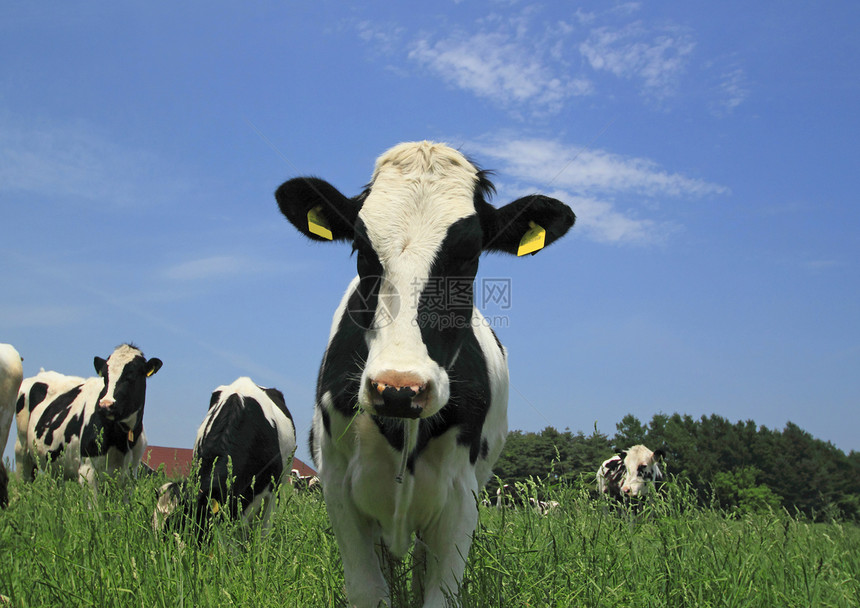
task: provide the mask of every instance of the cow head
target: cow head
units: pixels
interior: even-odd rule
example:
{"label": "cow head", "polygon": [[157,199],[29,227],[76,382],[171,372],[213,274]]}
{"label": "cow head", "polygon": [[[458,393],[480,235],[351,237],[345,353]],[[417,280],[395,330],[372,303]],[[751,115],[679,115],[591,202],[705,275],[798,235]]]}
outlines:
{"label": "cow head", "polygon": [[656,482],[662,481],[663,476],[658,463],[664,455],[663,449],[658,449],[653,452],[643,445],[637,445],[618,453],[624,464],[624,474],[621,480],[621,492],[623,496],[628,497],[646,496]]}
{"label": "cow head", "polygon": [[104,387],[98,397],[97,408],[104,416],[121,424],[125,430],[130,431],[138,427],[142,419],[145,400],[146,378],[156,373],[162,367],[162,361],[156,358],[147,360],[139,349],[133,345],[123,344],[115,349],[107,360],[100,357],[94,357],[94,367],[99,376],[104,379]]}
{"label": "cow head", "polygon": [[371,182],[362,193],[349,199],[326,181],[314,178],[293,178],[280,186],[275,195],[281,211],[301,233],[316,241],[350,241],[356,256],[358,275],[354,281],[355,295],[347,301],[347,322],[364,331],[369,351],[362,372],[357,404],[372,414],[401,418],[425,418],[433,415],[446,404],[450,396],[448,370],[457,358],[465,335],[473,329],[473,285],[481,252],[488,251],[520,255],[537,251],[564,235],[576,220],[573,212],[563,202],[541,195],[526,196],[497,209],[486,201],[494,189],[487,176],[460,153],[442,144],[422,142],[400,144],[378,158]]}

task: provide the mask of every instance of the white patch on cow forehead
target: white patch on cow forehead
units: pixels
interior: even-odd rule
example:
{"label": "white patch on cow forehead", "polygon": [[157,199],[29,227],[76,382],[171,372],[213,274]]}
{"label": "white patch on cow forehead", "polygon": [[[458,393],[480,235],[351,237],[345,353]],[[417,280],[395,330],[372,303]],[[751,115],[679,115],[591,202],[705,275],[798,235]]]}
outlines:
{"label": "white patch on cow forehead", "polygon": [[628,449],[625,459],[625,465],[629,469],[635,469],[642,463],[651,461],[653,457],[653,451],[642,445],[637,445]]}
{"label": "white patch on cow forehead", "polygon": [[407,250],[426,260],[432,259],[451,225],[458,220],[475,213],[473,198],[478,179],[477,169],[459,152],[443,144],[420,142],[401,144],[386,152],[377,161],[370,192],[359,214],[363,221],[375,249],[382,260],[390,260]]}
{"label": "white patch on cow forehead", "polygon": [[115,368],[118,367],[120,368],[125,366],[137,357],[142,357],[143,355],[139,349],[128,345],[122,345],[115,350],[110,356],[108,360],[108,365]]}

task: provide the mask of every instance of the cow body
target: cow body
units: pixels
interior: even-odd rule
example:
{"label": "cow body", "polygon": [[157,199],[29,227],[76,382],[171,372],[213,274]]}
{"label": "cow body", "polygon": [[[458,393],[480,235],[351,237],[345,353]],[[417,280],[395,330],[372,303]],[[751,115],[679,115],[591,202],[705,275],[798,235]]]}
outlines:
{"label": "cow body", "polygon": [[473,285],[481,251],[515,252],[522,237],[535,224],[546,230],[546,245],[563,235],[574,222],[574,215],[563,203],[541,196],[526,197],[497,210],[485,201],[492,188],[485,175],[460,154],[444,145],[424,142],[398,145],[378,159],[371,183],[361,195],[349,199],[324,180],[300,177],[284,183],[275,194],[281,211],[302,233],[313,239],[351,241],[357,258],[358,276],[350,283],[334,315],[328,343],[319,374],[311,439],[312,453],[343,560],[347,594],[351,605],[374,607],[391,599],[383,573],[389,557],[404,557],[415,536],[412,592],[428,606],[444,606],[445,596],[456,594],[477,522],[476,499],[502,449],[507,431],[508,370],[505,350],[473,302]]}
{"label": "cow body", "polygon": [[243,376],[230,385],[218,387],[212,394],[208,411],[198,430],[193,454],[199,465],[194,483],[196,495],[188,495],[193,490],[186,484],[169,483],[162,486],[153,521],[154,528],[160,528],[168,516],[180,507],[186,514],[195,516],[198,531],[202,536],[210,516],[223,509],[235,517],[240,515],[246,524],[259,514],[265,531],[275,502],[275,490],[289,475],[296,446],[295,427],[283,396],[277,389],[259,387],[249,378]]}
{"label": "cow body", "polygon": [[23,377],[22,360],[18,352],[12,345],[0,343],[0,452],[5,449],[12,423],[15,416],[15,407],[16,399]]}
{"label": "cow body", "polygon": [[602,495],[621,501],[625,500],[631,497],[644,497],[652,490],[656,482],[660,482],[664,479],[658,463],[664,452],[660,449],[653,452],[644,445],[637,445],[620,452],[602,463],[597,475],[598,492]]}
{"label": "cow body", "polygon": [[57,471],[69,479],[76,479],[95,488],[97,473],[136,470],[147,444],[143,424],[146,378],[156,373],[163,363],[157,358],[147,360],[139,349],[133,345],[122,344],[106,359],[94,357],[94,366],[99,376],[86,379],[46,370],[22,382],[16,408],[18,436],[15,448],[17,468],[23,480],[32,480],[37,465]]}

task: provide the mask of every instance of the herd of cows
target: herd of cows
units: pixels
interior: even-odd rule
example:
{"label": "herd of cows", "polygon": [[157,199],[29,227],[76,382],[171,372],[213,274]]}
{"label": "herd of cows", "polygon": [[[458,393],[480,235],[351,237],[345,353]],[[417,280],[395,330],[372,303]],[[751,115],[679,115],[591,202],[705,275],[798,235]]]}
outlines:
{"label": "herd of cows", "polygon": [[[298,177],[283,183],[274,194],[280,211],[298,231],[314,241],[351,243],[359,270],[336,309],[318,377],[310,449],[322,485],[324,500],[342,557],[347,598],[353,606],[388,605],[390,594],[383,572],[413,548],[413,588],[426,606],[443,606],[460,583],[479,514],[475,500],[490,477],[507,435],[508,366],[506,350],[474,304],[472,289],[482,251],[531,256],[566,234],[576,219],[569,206],[542,194],[525,196],[496,209],[487,200],[494,190],[488,176],[458,151],[439,143],[417,142],[397,145],[378,158],[369,186],[355,196],[346,196],[322,178]],[[100,472],[121,473],[135,469],[146,446],[143,417],[147,381],[163,364],[130,344],[122,344],[106,359],[94,357],[95,377],[86,379],[45,371],[22,381],[21,358],[13,347],[0,344],[0,445],[4,445],[14,414],[17,423],[16,462],[21,479],[32,479],[36,468],[52,470],[96,488]],[[175,511],[204,515],[221,508],[247,519],[260,512],[266,526],[276,485],[288,475],[296,441],[294,424],[281,392],[243,378],[214,390],[194,447],[199,469],[196,494],[187,482],[163,485],[153,517],[156,527]],[[597,474],[599,491],[614,498],[642,495],[660,478],[659,453],[635,446],[605,461]],[[0,501],[5,497],[5,480],[0,476]]]}

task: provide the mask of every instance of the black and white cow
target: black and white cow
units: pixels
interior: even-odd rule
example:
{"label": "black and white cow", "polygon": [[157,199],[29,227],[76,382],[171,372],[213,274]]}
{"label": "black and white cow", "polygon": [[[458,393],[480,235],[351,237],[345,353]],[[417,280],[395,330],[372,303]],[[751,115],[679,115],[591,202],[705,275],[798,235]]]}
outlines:
{"label": "black and white cow", "polygon": [[602,495],[622,501],[631,497],[645,497],[653,488],[655,483],[663,481],[663,475],[658,463],[665,453],[659,448],[653,452],[644,445],[635,445],[604,461],[601,465],[597,474],[598,492]]}
{"label": "black and white cow", "polygon": [[140,349],[130,344],[122,344],[106,359],[94,357],[94,367],[99,376],[85,379],[46,370],[22,382],[16,408],[18,435],[15,448],[17,470],[24,480],[33,480],[36,465],[52,468],[70,479],[76,479],[95,488],[98,472],[136,471],[147,444],[143,426],[146,380],[161,368],[163,362],[156,358],[146,359]]}
{"label": "black and white cow", "polygon": [[292,487],[296,492],[301,493],[317,491],[321,490],[319,477],[315,475],[301,475],[298,469],[292,469],[289,480]]}
{"label": "black and white cow", "polygon": [[15,408],[16,398],[23,378],[22,359],[19,353],[12,345],[0,343],[0,452],[4,451],[15,414]]}
{"label": "black and white cow", "polygon": [[497,210],[486,201],[493,188],[486,175],[457,151],[440,143],[401,143],[378,158],[369,187],[350,199],[323,179],[293,178],[279,187],[275,195],[281,211],[300,232],[311,239],[349,242],[356,253],[358,276],[353,279],[335,313],[318,380],[311,446],[329,515],[343,559],[347,595],[352,606],[375,606],[391,601],[383,570],[389,568],[388,555],[399,559],[408,551],[415,533],[412,592],[428,606],[444,606],[446,595],[457,594],[478,516],[476,499],[501,451],[507,432],[508,373],[505,350],[473,302],[473,286],[481,252],[531,253],[563,236],[574,223],[574,213],[560,201],[539,195],[525,196]]}
{"label": "black and white cow", "polygon": [[528,496],[528,492],[521,492],[515,484],[503,484],[497,490],[494,502],[490,504],[498,508],[516,508],[528,505],[536,512],[542,515],[547,515],[549,512],[558,508],[560,503],[554,500],[544,501],[532,496]]}
{"label": "black and white cow", "polygon": [[249,378],[243,376],[228,386],[220,386],[212,393],[208,411],[198,431],[193,454],[198,464],[197,477],[192,484],[197,493],[191,496],[189,483],[168,483],[161,487],[153,521],[154,528],[160,529],[171,514],[178,510],[195,518],[198,534],[202,536],[212,515],[223,509],[234,517],[241,515],[246,524],[259,514],[265,532],[274,506],[276,489],[290,474],[296,440],[294,422],[281,392],[277,389],[259,387]]}

